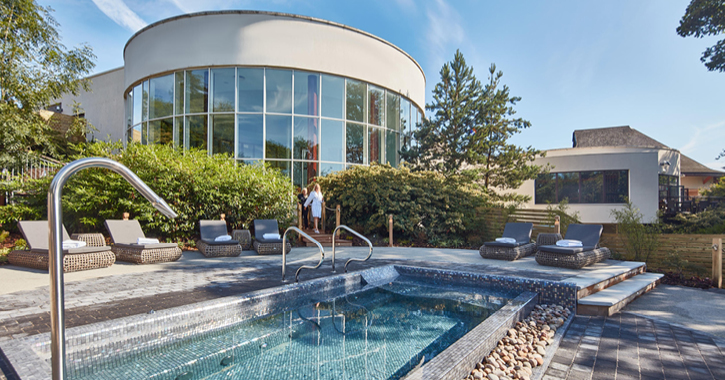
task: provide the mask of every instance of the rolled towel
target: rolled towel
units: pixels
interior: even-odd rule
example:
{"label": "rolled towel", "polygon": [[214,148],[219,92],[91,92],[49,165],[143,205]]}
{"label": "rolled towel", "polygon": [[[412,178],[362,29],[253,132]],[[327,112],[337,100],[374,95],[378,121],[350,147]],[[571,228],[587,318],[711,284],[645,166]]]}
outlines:
{"label": "rolled towel", "polygon": [[281,239],[281,236],[278,234],[280,233],[265,233],[264,235],[263,233],[263,238],[266,239]]}
{"label": "rolled towel", "polygon": [[137,240],[137,244],[143,245],[152,244],[159,244],[159,240],[154,238],[138,238]]}
{"label": "rolled towel", "polygon": [[560,240],[556,242],[556,245],[562,247],[582,247],[582,242],[577,240],[565,239],[564,240]]}
{"label": "rolled towel", "polygon": [[70,249],[77,248],[85,247],[88,244],[84,241],[68,240],[64,240],[62,244],[64,250]]}
{"label": "rolled towel", "polygon": [[514,244],[517,243],[516,239],[507,237],[503,237],[499,238],[494,239],[498,242]]}
{"label": "rolled towel", "polygon": [[224,241],[231,241],[232,239],[233,238],[229,235],[222,235],[215,238],[215,241],[219,242]]}

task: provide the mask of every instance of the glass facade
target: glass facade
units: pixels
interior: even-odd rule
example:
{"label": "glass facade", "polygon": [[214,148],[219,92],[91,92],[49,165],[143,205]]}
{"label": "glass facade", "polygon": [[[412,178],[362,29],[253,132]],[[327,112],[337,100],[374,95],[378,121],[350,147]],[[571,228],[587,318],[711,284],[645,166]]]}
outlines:
{"label": "glass facade", "polygon": [[388,163],[395,167],[399,164],[399,151],[404,144],[409,144],[407,137],[424,115],[409,100],[395,92],[357,80],[307,71],[249,67],[223,67],[187,70],[148,79],[129,90],[126,96],[126,141],[147,144],[173,144],[180,147],[205,149],[211,154],[223,153],[231,155],[241,163],[252,163],[264,160],[290,177],[296,186],[306,185],[318,175],[325,175],[355,165],[365,165],[373,162]]}
{"label": "glass facade", "polygon": [[540,174],[535,181],[535,204],[551,204],[560,202],[566,199],[570,204],[623,203],[629,195],[628,170],[614,170],[612,171],[594,171],[551,173]]}

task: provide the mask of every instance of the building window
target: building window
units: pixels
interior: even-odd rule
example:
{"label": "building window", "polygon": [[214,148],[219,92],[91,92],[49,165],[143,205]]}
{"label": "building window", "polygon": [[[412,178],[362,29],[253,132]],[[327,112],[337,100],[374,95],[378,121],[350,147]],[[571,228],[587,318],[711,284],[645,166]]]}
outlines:
{"label": "building window", "polygon": [[629,196],[628,187],[628,170],[618,170],[614,171],[595,171],[550,173],[540,174],[535,181],[535,204],[547,204],[556,203],[566,200],[571,204],[623,203]]}

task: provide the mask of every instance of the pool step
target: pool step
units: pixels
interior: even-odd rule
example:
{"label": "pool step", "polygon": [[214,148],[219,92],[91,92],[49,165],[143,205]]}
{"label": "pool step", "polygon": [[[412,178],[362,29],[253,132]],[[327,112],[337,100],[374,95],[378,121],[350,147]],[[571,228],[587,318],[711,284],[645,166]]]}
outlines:
{"label": "pool step", "polygon": [[[577,298],[580,299],[596,293],[607,288],[622,282],[635,276],[642,274],[646,272],[646,263],[623,262],[622,266],[618,268],[612,265],[612,271],[605,271],[601,270],[593,273],[580,276],[585,278],[584,282],[577,282],[580,288],[577,293]],[[633,264],[635,265],[624,266],[624,264]]]}
{"label": "pool step", "polygon": [[[316,234],[310,231],[306,231],[310,236],[319,241],[322,246],[327,247],[332,247],[332,234]],[[342,246],[352,246],[352,241],[341,238],[335,238],[335,244],[337,247]],[[316,246],[314,243],[303,237],[303,242],[309,247]]]}
{"label": "pool step", "polygon": [[595,293],[579,299],[578,301],[577,314],[583,315],[610,316],[622,309],[630,302],[639,296],[653,289],[657,286],[664,274],[644,273],[632,277]]}

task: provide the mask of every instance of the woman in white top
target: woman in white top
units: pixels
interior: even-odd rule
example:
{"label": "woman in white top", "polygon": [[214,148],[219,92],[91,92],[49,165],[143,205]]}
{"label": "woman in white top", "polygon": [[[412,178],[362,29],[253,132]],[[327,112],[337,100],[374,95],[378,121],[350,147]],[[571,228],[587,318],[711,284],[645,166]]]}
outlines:
{"label": "woman in white top", "polygon": [[318,222],[321,217],[322,206],[322,202],[324,201],[323,195],[319,184],[315,184],[314,189],[310,194],[307,199],[304,205],[306,207],[311,204],[312,214],[314,222],[314,232],[319,234],[318,226]]}

